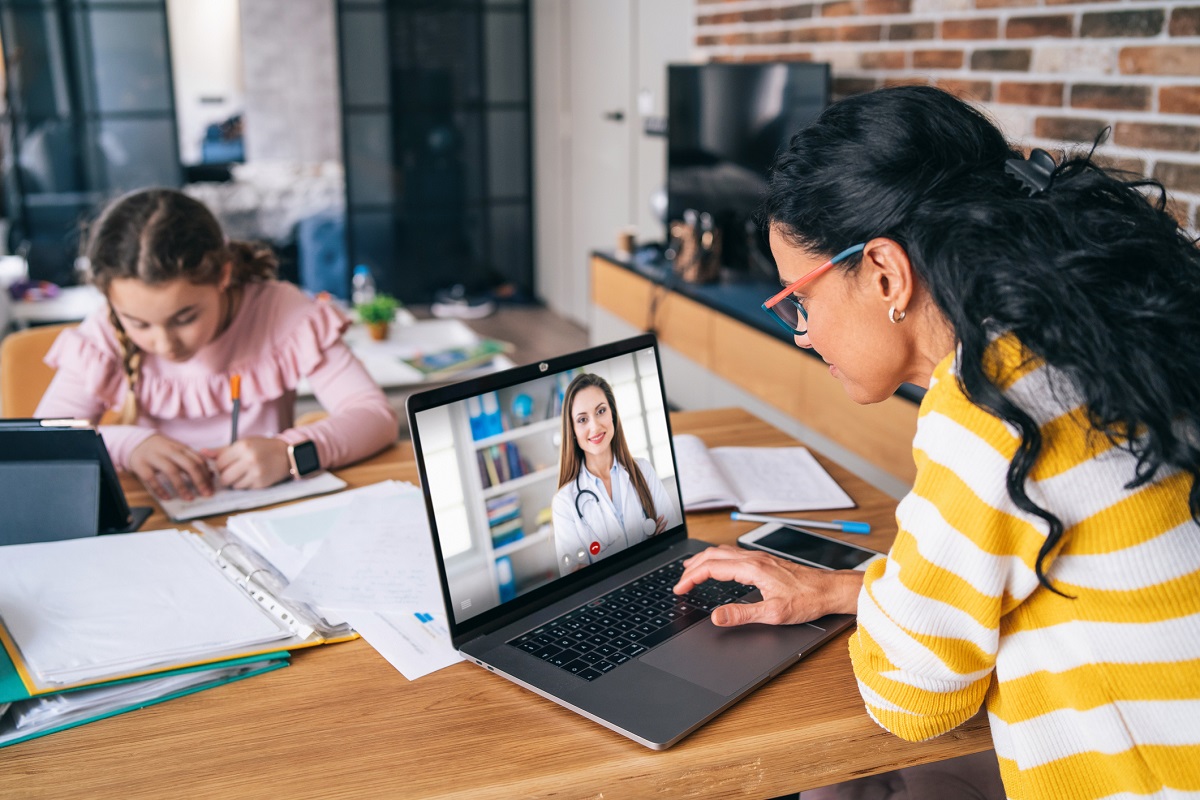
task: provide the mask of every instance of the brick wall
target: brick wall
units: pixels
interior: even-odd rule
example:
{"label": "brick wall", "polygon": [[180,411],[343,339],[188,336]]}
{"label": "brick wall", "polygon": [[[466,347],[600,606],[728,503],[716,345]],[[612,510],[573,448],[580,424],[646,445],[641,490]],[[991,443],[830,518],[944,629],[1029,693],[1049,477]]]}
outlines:
{"label": "brick wall", "polygon": [[1112,0],[1091,3],[1072,0],[834,0],[810,3],[793,0],[697,0],[697,49],[710,60],[741,61],[788,59],[830,62],[833,71],[835,98],[900,83],[929,83],[981,104],[1014,141],[1055,151],[1068,143],[1090,142],[1105,125],[1113,128],[1108,142],[1098,152],[1123,167],[1157,179],[1168,188],[1173,213],[1194,231],[1200,231],[1200,3]]}

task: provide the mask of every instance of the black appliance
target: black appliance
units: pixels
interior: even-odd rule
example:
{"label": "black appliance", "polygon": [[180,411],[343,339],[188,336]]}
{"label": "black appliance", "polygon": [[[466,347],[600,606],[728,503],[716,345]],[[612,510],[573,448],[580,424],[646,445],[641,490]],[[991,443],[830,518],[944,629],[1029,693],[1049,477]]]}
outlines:
{"label": "black appliance", "polygon": [[753,221],[765,191],[768,171],[776,156],[796,132],[812,122],[830,102],[830,69],[828,64],[799,62],[740,64],[668,65],[668,97],[667,220],[683,219],[686,208],[708,213],[722,233],[722,263],[736,269],[757,269],[776,277],[765,234]]}

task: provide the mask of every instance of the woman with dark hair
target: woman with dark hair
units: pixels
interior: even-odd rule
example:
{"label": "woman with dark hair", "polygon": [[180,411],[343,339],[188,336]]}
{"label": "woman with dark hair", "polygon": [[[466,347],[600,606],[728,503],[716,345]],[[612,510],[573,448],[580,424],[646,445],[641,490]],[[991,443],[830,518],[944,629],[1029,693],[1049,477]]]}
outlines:
{"label": "woman with dark hair", "polygon": [[[97,422],[106,411],[120,411],[118,423],[98,427],[117,468],[130,470],[161,497],[207,495],[218,487],[261,488],[321,467],[336,467],[369,456],[396,440],[397,420],[382,392],[340,338],[350,323],[331,304],[310,299],[294,285],[275,280],[276,259],[267,246],[226,240],[213,214],[200,202],[174,189],[142,189],[115,199],[93,224],[87,247],[90,281],[107,297],[106,306],[57,338],[45,361],[58,371],[36,410],[37,416],[82,418]],[[302,428],[293,427],[296,386],[306,377],[329,417]],[[237,442],[231,442],[233,385],[240,384],[240,423]]]}
{"label": "woman with dark hair", "polygon": [[1178,797],[1200,791],[1200,267],[1200,252],[1167,211],[1162,186],[1102,168],[1086,153],[1057,162],[1042,150],[1024,158],[981,113],[942,91],[904,86],[853,97],[830,107],[776,160],[765,213],[784,291],[764,304],[805,348],[815,348],[855,402],[879,402],[907,381],[926,388],[913,447],[918,476],[897,511],[898,535],[887,559],[860,573],[814,571],[758,553],[716,547],[691,559],[676,591],[683,592],[709,577],[755,584],[765,597],[761,603],[717,608],[712,620],[719,625],[802,622],[830,612],[859,613],[850,653],[868,711],[880,725],[909,740],[923,740],[953,729],[986,704],[1006,793],[1015,798]]}
{"label": "woman with dark hair", "polygon": [[611,386],[599,375],[585,372],[573,378],[564,395],[562,419],[559,487],[551,506],[559,573],[564,575],[645,540],[682,522],[681,516],[648,459],[635,459],[629,450]]}

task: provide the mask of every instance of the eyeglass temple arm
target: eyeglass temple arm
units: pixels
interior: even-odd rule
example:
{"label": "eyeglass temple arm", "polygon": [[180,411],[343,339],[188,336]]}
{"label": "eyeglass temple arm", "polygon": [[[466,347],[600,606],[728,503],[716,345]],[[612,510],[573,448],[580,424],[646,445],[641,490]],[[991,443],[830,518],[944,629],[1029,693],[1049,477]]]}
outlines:
{"label": "eyeglass temple arm", "polygon": [[792,293],[800,286],[818,277],[836,264],[850,256],[862,251],[866,245],[857,244],[840,252],[831,259],[800,278],[763,303],[763,309],[768,310]]}

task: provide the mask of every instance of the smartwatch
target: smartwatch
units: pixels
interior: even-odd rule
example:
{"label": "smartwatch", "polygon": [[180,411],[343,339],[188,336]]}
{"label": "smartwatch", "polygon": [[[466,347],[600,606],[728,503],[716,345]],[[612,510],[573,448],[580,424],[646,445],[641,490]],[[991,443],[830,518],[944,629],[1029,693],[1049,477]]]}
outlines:
{"label": "smartwatch", "polygon": [[293,479],[300,479],[320,470],[321,466],[316,446],[314,442],[307,440],[298,443],[289,445],[287,449],[289,464],[289,471]]}

